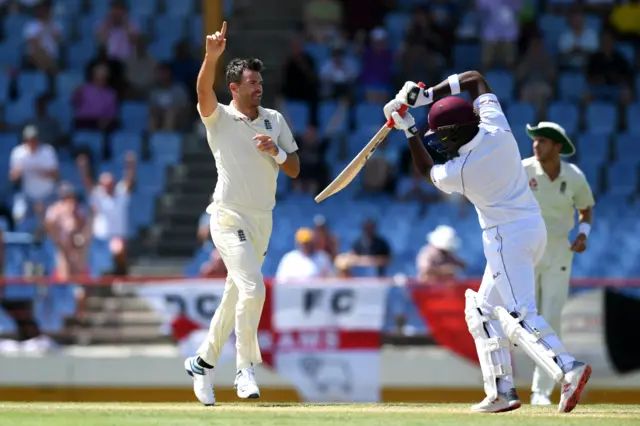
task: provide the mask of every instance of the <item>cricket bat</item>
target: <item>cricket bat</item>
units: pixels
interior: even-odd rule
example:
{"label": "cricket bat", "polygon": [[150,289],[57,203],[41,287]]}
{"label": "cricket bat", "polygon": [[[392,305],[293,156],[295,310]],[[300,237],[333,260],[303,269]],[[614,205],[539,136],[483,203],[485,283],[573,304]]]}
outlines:
{"label": "cricket bat", "polygon": [[[317,204],[340,191],[350,184],[371,157],[377,148],[386,138],[389,133],[393,128],[395,123],[391,117],[388,120],[360,152],[332,182],[319,194],[314,198]],[[403,105],[398,111],[401,116],[408,110],[408,105]],[[419,83],[419,87],[425,87],[424,83]]]}

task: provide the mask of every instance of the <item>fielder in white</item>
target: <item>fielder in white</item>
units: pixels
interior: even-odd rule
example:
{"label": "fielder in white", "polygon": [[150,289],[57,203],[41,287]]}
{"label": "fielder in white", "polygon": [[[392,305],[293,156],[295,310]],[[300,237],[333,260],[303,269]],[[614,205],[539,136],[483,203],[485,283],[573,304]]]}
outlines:
{"label": "fielder in white", "polygon": [[[575,147],[562,127],[552,122],[541,122],[535,127],[527,125],[527,133],[533,140],[534,156],[522,161],[528,176],[529,185],[540,206],[547,231],[547,245],[543,256],[535,269],[536,298],[538,310],[554,330],[560,331],[562,309],[568,297],[572,262],[574,252],[581,253],[585,250],[593,216],[594,197],[585,176],[576,165],[561,161],[561,156],[572,156],[575,152]],[[533,378],[531,404],[536,405],[551,405],[550,397],[556,382],[540,368],[536,368]],[[574,242],[569,242],[568,235],[575,225],[574,218],[577,209],[579,218],[579,232]]]}
{"label": "fielder in white", "polygon": [[[405,131],[414,163],[426,179],[445,193],[461,193],[475,205],[483,232],[483,243],[487,265],[478,294],[467,289],[465,315],[471,335],[475,340],[487,397],[471,409],[475,412],[502,412],[517,409],[521,404],[514,386],[509,348],[511,342],[522,348],[538,366],[556,381],[563,383],[559,412],[570,412],[577,404],[591,373],[591,368],[568,353],[553,330],[537,311],[535,293],[535,266],[543,256],[547,239],[547,233],[539,206],[529,186],[518,148],[500,104],[482,75],[474,70],[450,77],[436,86],[424,89],[412,82],[407,82],[395,98],[384,107],[386,118],[393,117],[397,128]],[[413,117],[408,113],[401,117],[397,111],[405,104],[414,107],[432,104],[429,114],[429,144],[450,159],[444,164],[435,165],[418,134]],[[473,106],[463,98],[451,95],[467,91],[474,101]]]}
{"label": "fielder in white", "polygon": [[226,80],[232,95],[232,102],[228,105],[219,104],[213,88],[217,63],[226,46],[226,21],[220,31],[206,38],[206,54],[197,80],[198,110],[207,131],[207,139],[215,160],[218,176],[212,202],[208,207],[212,239],[223,260],[228,271],[224,294],[212,320],[207,340],[203,342],[196,355],[185,360],[185,370],[193,377],[194,391],[199,401],[206,405],[214,405],[213,373],[224,345],[235,327],[237,358],[237,372],[235,384],[239,398],[258,398],[260,394],[252,367],[262,362],[257,333],[265,297],[265,287],[261,269],[266,253],[272,229],[272,212],[275,205],[276,179],[280,169],[293,178],[298,176],[300,167],[296,143],[286,122],[280,112],[260,107],[263,92],[261,72],[264,66],[259,59],[234,59],[226,66]]}

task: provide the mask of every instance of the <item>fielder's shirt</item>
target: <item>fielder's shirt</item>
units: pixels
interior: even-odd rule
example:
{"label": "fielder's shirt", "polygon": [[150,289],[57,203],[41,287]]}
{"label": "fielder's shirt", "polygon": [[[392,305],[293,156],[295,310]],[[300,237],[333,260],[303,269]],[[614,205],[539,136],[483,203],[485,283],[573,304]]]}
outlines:
{"label": "fielder's shirt", "polygon": [[528,184],[527,175],[522,165],[520,153],[515,139],[497,98],[494,94],[483,94],[474,101],[474,106],[478,112],[481,121],[478,134],[469,142],[459,149],[459,156],[443,164],[434,166],[431,170],[431,179],[435,186],[447,193],[459,192],[475,205],[481,228],[487,229],[503,224],[534,217],[541,217],[540,208]]}
{"label": "fielder's shirt", "polygon": [[237,110],[232,104],[224,105],[219,103],[216,109],[210,116],[201,118],[206,128],[208,143],[215,160],[218,176],[212,202],[230,206],[262,211],[271,211],[274,207],[279,167],[270,154],[257,150],[258,141],[251,139],[258,134],[269,135],[278,146],[288,154],[295,152],[298,148],[291,131],[282,114],[275,110],[259,107],[259,117],[252,120]]}
{"label": "fielder's shirt", "polygon": [[549,237],[559,237],[566,238],[575,225],[575,209],[582,210],[594,206],[595,202],[590,186],[585,176],[577,166],[571,163],[561,162],[560,174],[553,182],[544,171],[539,161],[534,157],[521,160],[529,179],[529,185],[540,206]]}

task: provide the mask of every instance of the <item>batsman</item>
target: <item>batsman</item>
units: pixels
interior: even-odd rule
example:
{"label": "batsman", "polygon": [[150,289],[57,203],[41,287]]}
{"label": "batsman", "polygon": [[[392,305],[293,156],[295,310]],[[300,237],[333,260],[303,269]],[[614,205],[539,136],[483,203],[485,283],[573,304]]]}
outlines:
{"label": "batsman", "polygon": [[[523,160],[523,165],[527,173],[530,187],[540,206],[547,231],[547,245],[542,258],[535,268],[535,286],[538,311],[547,321],[553,330],[559,333],[561,329],[561,313],[568,296],[573,254],[585,252],[593,218],[594,200],[591,189],[584,174],[576,165],[563,161],[560,157],[573,155],[576,149],[562,126],[552,122],[541,122],[536,126],[527,125],[526,131],[533,141],[533,150],[534,156]],[[551,405],[550,397],[556,382],[537,366],[533,376],[531,405]],[[578,235],[572,244],[569,240],[568,235],[575,225],[575,213],[577,209],[579,218]]]}

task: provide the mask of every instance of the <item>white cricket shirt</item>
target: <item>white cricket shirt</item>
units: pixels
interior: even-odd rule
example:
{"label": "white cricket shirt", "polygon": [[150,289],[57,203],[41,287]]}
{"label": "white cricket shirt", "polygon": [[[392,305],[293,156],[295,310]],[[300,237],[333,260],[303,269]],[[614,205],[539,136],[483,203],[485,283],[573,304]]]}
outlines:
{"label": "white cricket shirt", "polygon": [[323,251],[316,251],[310,257],[299,250],[293,250],[284,255],[278,266],[275,277],[277,281],[294,280],[309,278],[315,278],[328,277],[332,275],[332,263],[329,255]]}
{"label": "white cricket shirt", "polygon": [[257,141],[251,139],[258,134],[270,135],[275,143],[288,154],[295,152],[298,148],[291,131],[283,116],[275,110],[259,107],[259,117],[253,121],[234,108],[232,103],[228,105],[219,104],[215,111],[208,117],[201,117],[206,129],[208,142],[214,157],[217,170],[218,178],[213,196],[213,201],[220,204],[262,211],[271,211],[274,207],[279,167],[271,155],[257,150]]}
{"label": "white cricket shirt", "polygon": [[521,161],[529,178],[529,185],[540,206],[549,237],[566,238],[575,225],[575,209],[582,210],[594,206],[595,202],[590,186],[585,176],[577,166],[571,163],[561,162],[560,173],[556,179],[552,181],[543,169],[539,161],[534,156]]}
{"label": "white cricket shirt", "polygon": [[94,237],[100,240],[106,240],[115,237],[120,237],[125,238],[128,234],[128,225],[130,194],[128,189],[123,182],[119,182],[116,187],[113,195],[108,194],[101,185],[96,186],[91,193],[91,202],[92,206],[95,210],[95,215],[93,223],[93,229]]}
{"label": "white cricket shirt", "polygon": [[48,172],[58,169],[58,158],[54,148],[47,144],[40,144],[35,151],[31,151],[26,144],[23,143],[13,148],[10,155],[10,169],[20,168],[22,171],[22,190],[29,199],[38,200],[42,200],[52,195],[56,186],[56,180],[47,176],[43,176],[42,172]]}
{"label": "white cricket shirt", "polygon": [[541,217],[540,208],[528,184],[527,175],[522,165],[520,153],[515,139],[497,98],[494,94],[485,94],[480,96],[473,102],[481,120],[478,134],[468,143],[459,149],[459,156],[443,164],[434,166],[431,171],[431,180],[442,191],[448,193],[461,193],[475,205],[481,227],[487,229],[503,224],[533,217]]}

